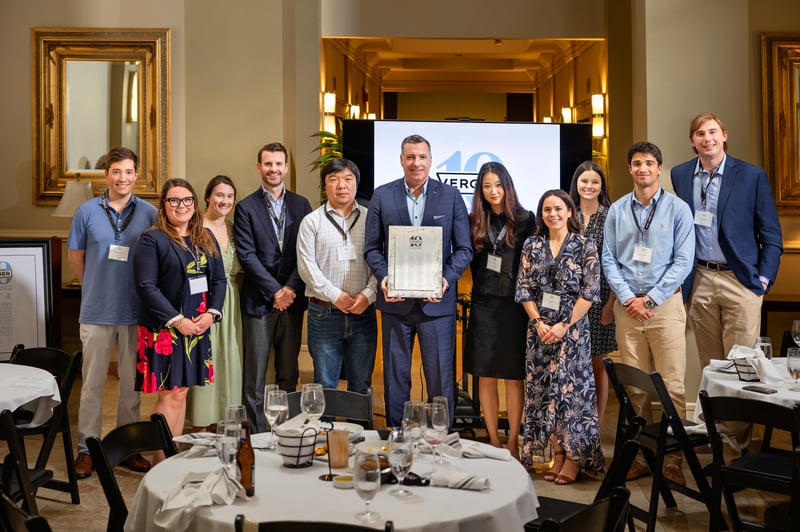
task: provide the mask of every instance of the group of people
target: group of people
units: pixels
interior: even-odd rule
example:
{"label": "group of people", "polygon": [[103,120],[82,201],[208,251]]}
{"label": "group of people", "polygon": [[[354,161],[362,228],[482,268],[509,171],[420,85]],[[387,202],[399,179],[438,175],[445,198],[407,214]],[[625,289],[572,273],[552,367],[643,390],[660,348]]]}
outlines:
{"label": "group of people", "polygon": [[[112,348],[118,349],[120,382],[118,424],[138,420],[138,391],[159,393],[155,410],[164,414],[174,434],[181,434],[187,416],[195,427],[217,422],[226,403],[243,402],[253,432],[266,431],[263,403],[268,360],[273,350],[276,384],[285,391],[297,388],[303,315],[307,311],[308,348],[314,363],[314,381],[336,388],[344,366],[348,390],[364,393],[371,385],[377,342],[376,309],[381,311],[384,392],[387,426],[401,426],[404,402],[410,398],[412,347],[418,336],[427,395],[447,397],[452,421],[455,405],[456,284],[469,265],[473,284],[463,364],[479,381],[479,394],[490,442],[498,447],[499,380],[504,380],[511,454],[530,466],[534,441],[552,441],[556,460],[543,478],[561,485],[574,482],[581,470],[598,475],[605,469],[599,433],[609,389],[601,358],[618,349],[624,363],[661,373],[679,412],[685,411],[686,301],[702,359],[722,358],[733,344],[752,345],[758,332],[760,299],[776,278],[782,248],[780,226],[764,170],[726,155],[727,131],[718,117],[704,112],[691,122],[689,137],[698,157],[672,169],[674,195],[661,188],[662,155],[657,145],[639,141],[627,153],[634,190],[611,204],[603,170],[589,160],[575,170],[570,191],[550,190],[541,195],[535,214],[522,207],[509,172],[500,162],[487,162],[479,170],[470,213],[457,189],[429,177],[432,161],[430,142],[416,134],[402,140],[400,161],[404,176],[375,190],[368,208],[355,201],[361,173],[352,161],[337,158],[319,172],[327,201],[313,212],[307,200],[285,188],[289,154],[276,142],[259,149],[257,167],[263,185],[238,203],[231,221],[237,191],[231,179],[217,175],[206,187],[204,217],[191,184],[176,178],[164,184],[157,209],[132,195],[138,169],[135,153],[116,147],[107,156],[108,191],[82,205],[74,217],[68,245],[70,264],[83,281],[80,327],[84,353],[83,384],[79,416],[79,477],[92,473],[84,439],[99,434],[102,388]],[[424,299],[389,296],[389,226],[438,226],[442,232],[442,294]],[[124,465],[146,471],[150,463],[135,454]],[[667,463],[664,473],[678,479],[680,463]],[[646,475],[646,466],[637,464],[630,476]],[[239,291],[235,282],[239,271],[244,278]]]}

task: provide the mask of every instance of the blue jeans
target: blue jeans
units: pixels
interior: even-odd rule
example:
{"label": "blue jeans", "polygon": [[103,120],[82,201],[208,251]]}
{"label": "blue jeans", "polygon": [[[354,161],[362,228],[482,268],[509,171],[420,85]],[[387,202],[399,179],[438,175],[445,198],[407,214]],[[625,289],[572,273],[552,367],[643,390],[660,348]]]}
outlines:
{"label": "blue jeans", "polygon": [[377,338],[377,327],[375,306],[371,305],[361,314],[345,314],[333,306],[327,307],[309,301],[308,312],[308,346],[314,365],[314,382],[322,384],[324,388],[336,388],[344,361],[348,390],[364,394],[370,386],[376,356]]}

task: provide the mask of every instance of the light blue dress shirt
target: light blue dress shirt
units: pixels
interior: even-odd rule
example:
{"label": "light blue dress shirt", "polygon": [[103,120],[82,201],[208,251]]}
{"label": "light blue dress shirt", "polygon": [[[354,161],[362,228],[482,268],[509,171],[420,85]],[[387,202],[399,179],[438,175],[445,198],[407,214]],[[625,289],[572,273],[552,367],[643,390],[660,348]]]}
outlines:
{"label": "light blue dress shirt", "polygon": [[[608,283],[620,302],[624,303],[634,297],[647,294],[659,305],[675,293],[693,268],[695,257],[695,236],[692,214],[689,205],[673,194],[665,193],[660,188],[646,208],[631,192],[615,202],[609,209],[605,225],[602,264]],[[650,264],[633,260],[635,246],[644,246],[653,250]],[[646,221],[653,209],[655,210],[648,230],[642,234]]]}
{"label": "light blue dress shirt", "polygon": [[[262,185],[262,192],[264,196],[269,202],[275,217],[269,215],[270,220],[276,234],[282,249],[282,244],[284,239],[285,217],[282,218],[282,213],[286,189],[284,187],[277,201],[270,192]],[[279,228],[278,224],[276,220],[280,221],[283,220],[283,222]]]}
{"label": "light blue dress shirt", "polygon": [[424,213],[429,178],[428,177],[423,185],[421,193],[419,197],[415,197],[405,180],[403,182],[405,188],[408,210],[410,219],[413,226],[421,226]]}
{"label": "light blue dress shirt", "polygon": [[[720,189],[727,157],[726,155],[718,167],[710,172],[703,169],[698,157],[693,179],[693,200],[695,212],[707,211],[713,214],[713,226],[695,225],[697,258],[707,261],[723,263],[727,262],[718,240],[719,228],[719,220],[717,209]],[[703,206],[702,193],[705,189],[706,202]]]}

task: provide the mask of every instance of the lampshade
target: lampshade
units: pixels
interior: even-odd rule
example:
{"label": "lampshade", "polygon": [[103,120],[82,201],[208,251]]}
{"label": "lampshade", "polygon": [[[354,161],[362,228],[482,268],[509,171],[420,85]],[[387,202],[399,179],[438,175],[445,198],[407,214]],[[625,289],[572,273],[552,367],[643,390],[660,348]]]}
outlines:
{"label": "lampshade", "polygon": [[374,113],[368,113],[367,115],[367,119],[370,120],[375,120],[376,118],[376,114]]}
{"label": "lampshade", "polygon": [[570,107],[562,107],[561,111],[563,124],[564,123],[572,123],[572,108]]}
{"label": "lampshade", "polygon": [[601,138],[605,136],[605,130],[604,117],[601,115],[592,117],[592,136],[595,138]]}
{"label": "lampshade", "polygon": [[335,113],[336,103],[336,94],[333,92],[325,92],[323,98],[323,109],[324,113]]}
{"label": "lampshade", "polygon": [[65,189],[59,204],[51,216],[71,218],[79,206],[85,201],[94,197],[90,181],[67,181]]}
{"label": "lampshade", "polygon": [[591,100],[592,114],[596,115],[599,114],[604,114],[604,98],[603,94],[591,94]]}
{"label": "lampshade", "polygon": [[549,116],[545,116],[547,117],[543,117],[542,122],[545,123],[552,123],[552,118]]}
{"label": "lampshade", "polygon": [[335,116],[332,114],[326,114],[323,119],[323,129],[330,133],[336,133],[336,127]]}
{"label": "lampshade", "polygon": [[358,105],[351,105],[351,118],[355,119],[359,119],[360,117],[360,106]]}

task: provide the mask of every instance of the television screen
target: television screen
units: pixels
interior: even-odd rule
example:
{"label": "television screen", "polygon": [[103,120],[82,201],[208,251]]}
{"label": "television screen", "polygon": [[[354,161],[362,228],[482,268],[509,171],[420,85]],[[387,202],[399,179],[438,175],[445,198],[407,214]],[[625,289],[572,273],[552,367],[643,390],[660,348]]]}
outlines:
{"label": "television screen", "polygon": [[591,129],[589,124],[502,123],[454,121],[344,120],[342,124],[343,156],[357,163],[361,173],[357,199],[367,203],[376,187],[402,177],[402,168],[400,164],[400,148],[402,140],[408,135],[420,134],[430,142],[432,157],[431,177],[458,188],[469,210],[471,206],[478,171],[483,163],[493,161],[502,163],[508,168],[521,202],[528,210],[535,210],[542,192],[559,187],[568,191],[574,169],[582,162],[592,158]]}

